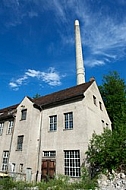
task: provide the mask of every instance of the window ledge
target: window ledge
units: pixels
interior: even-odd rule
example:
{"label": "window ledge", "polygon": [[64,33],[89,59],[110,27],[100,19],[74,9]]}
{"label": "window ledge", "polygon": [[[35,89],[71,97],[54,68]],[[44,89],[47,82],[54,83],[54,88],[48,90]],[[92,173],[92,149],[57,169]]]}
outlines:
{"label": "window ledge", "polygon": [[73,130],[73,128],[69,128],[67,129],[63,129],[63,131]]}
{"label": "window ledge", "polygon": [[48,132],[57,132],[57,130],[50,130],[52,131],[49,130]]}

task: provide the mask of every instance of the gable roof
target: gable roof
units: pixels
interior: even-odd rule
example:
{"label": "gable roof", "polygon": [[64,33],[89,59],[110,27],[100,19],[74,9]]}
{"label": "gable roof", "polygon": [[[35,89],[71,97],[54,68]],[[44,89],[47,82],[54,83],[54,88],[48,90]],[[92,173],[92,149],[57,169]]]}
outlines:
{"label": "gable roof", "polygon": [[[85,83],[63,90],[47,95],[34,99],[27,97],[32,103],[33,101],[34,107],[41,108],[39,107],[45,108],[54,106],[59,104],[63,104],[65,103],[75,101],[84,98],[84,93],[91,85],[94,81],[94,80],[92,81],[88,81],[90,82]],[[19,104],[17,104],[1,109],[0,110],[0,120],[8,118],[12,118],[16,112],[16,110]]]}
{"label": "gable roof", "polygon": [[37,105],[43,107],[43,108],[52,106],[63,103],[70,101],[76,100],[80,98],[84,98],[84,93],[94,81],[89,81],[89,82],[78,85],[67,89],[63,90],[47,95],[40,97],[36,99],[33,99],[34,105]]}
{"label": "gable roof", "polygon": [[14,114],[16,111],[16,109],[19,104],[16,104],[2,109],[0,109],[0,120],[7,118],[12,118]]}

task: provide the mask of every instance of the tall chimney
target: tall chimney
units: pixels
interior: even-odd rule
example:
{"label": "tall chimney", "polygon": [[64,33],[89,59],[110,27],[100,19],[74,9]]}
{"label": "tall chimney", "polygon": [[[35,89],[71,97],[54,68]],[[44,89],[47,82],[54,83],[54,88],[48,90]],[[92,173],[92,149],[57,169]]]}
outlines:
{"label": "tall chimney", "polygon": [[77,85],[84,83],[85,83],[85,75],[84,66],[83,59],[82,50],[81,37],[80,32],[79,21],[77,20],[75,20],[75,40],[76,56],[76,64],[77,80]]}

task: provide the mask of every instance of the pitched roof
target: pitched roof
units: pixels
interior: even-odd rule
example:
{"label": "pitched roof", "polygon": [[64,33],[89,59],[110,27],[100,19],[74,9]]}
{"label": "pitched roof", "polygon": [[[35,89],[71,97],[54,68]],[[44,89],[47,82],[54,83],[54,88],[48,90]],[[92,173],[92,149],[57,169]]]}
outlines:
{"label": "pitched roof", "polygon": [[[52,106],[59,104],[62,104],[68,102],[73,101],[84,98],[84,92],[90,87],[93,82],[94,81],[90,81],[86,83],[85,83],[63,90],[47,95],[34,99],[27,97],[31,101],[34,103],[34,106],[39,108],[40,106],[44,108]],[[0,110],[0,120],[8,118],[12,118],[15,112],[16,112],[16,108],[17,108],[19,104],[17,104],[1,109]]]}
{"label": "pitched roof", "polygon": [[84,94],[83,94],[89,87],[94,81],[89,81],[89,82],[78,85],[67,89],[56,92],[45,96],[43,96],[33,100],[33,101],[35,104],[36,105],[44,107],[53,106],[59,103],[62,103],[67,101],[71,101],[79,98],[83,98],[84,96]]}
{"label": "pitched roof", "polygon": [[0,117],[1,121],[2,119],[9,118],[13,117],[13,116],[16,111],[16,109],[19,104],[15,104],[17,105],[13,105],[2,109],[0,109]]}

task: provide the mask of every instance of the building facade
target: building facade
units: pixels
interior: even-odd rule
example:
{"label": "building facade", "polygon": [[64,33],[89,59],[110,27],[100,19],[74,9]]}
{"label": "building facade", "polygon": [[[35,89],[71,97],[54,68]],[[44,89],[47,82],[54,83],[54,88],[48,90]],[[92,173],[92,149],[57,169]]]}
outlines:
{"label": "building facade", "polygon": [[45,179],[48,174],[51,178],[55,175],[62,174],[75,178],[80,177],[80,167],[85,161],[85,151],[87,150],[89,141],[91,138],[94,131],[98,134],[100,134],[106,126],[111,129],[111,123],[95,80],[91,80],[91,81],[54,93],[36,99],[32,99],[26,96],[19,104],[6,108],[0,110],[0,170],[3,172],[9,172],[9,174],[19,179],[30,181]]}

